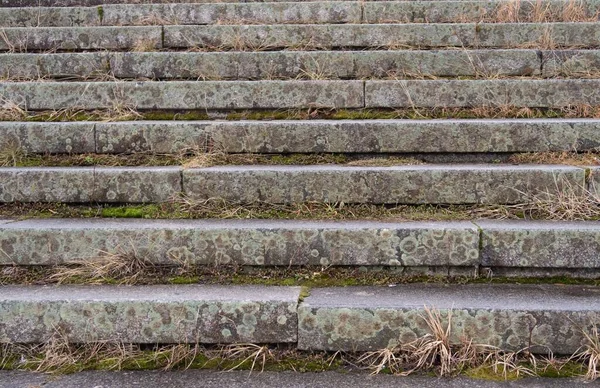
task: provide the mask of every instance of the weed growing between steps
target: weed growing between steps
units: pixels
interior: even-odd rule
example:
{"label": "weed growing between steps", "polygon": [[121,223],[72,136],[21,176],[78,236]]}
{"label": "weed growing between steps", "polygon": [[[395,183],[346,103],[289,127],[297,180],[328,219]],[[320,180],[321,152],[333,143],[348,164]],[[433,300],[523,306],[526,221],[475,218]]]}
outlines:
{"label": "weed growing between steps", "polygon": [[260,267],[221,265],[197,265],[175,260],[170,264],[157,264],[144,258],[144,255],[134,251],[120,250],[114,253],[104,253],[93,258],[71,262],[70,264],[49,266],[0,266],[0,285],[20,284],[24,285],[76,284],[87,285],[110,284],[145,285],[168,284],[207,284],[285,286],[322,287],[371,286],[394,286],[398,284],[421,283],[455,284],[552,284],[600,286],[600,279],[587,279],[564,275],[549,277],[501,277],[491,276],[476,268],[454,268],[461,271],[451,275],[446,267],[437,268],[417,267],[390,267],[300,266],[278,267],[274,266]]}
{"label": "weed growing between steps", "polygon": [[67,109],[59,111],[26,111],[14,104],[0,101],[0,121],[62,122],[67,121],[90,121],[175,120],[214,120],[218,119],[235,120],[300,120],[323,119],[339,120],[378,119],[471,119],[502,118],[600,118],[600,106],[585,105],[551,109],[547,108],[529,108],[506,106],[483,106],[468,108],[413,108],[391,109],[320,109],[316,108],[306,109],[265,110],[223,111],[169,111],[165,110],[157,111],[136,111],[129,107],[124,107],[108,110],[89,111],[73,109]]}
{"label": "weed growing between steps", "polygon": [[274,371],[316,372],[324,371],[386,373],[402,376],[418,373],[434,373],[439,376],[455,376],[463,374],[472,377],[493,380],[513,380],[527,376],[560,377],[584,376],[589,380],[596,380],[600,375],[598,364],[600,357],[597,330],[587,334],[588,342],[575,354],[570,357],[557,358],[550,354],[541,356],[532,354],[526,349],[515,352],[506,352],[488,345],[474,344],[466,338],[459,344],[450,343],[451,311],[447,320],[449,324],[444,324],[442,314],[434,309],[427,309],[422,318],[431,332],[409,343],[375,351],[359,353],[337,353],[299,351],[292,345],[264,345],[245,343],[229,345],[204,346],[197,344],[186,344],[146,346],[108,342],[81,344],[69,343],[67,337],[58,331],[47,342],[35,345],[6,344],[0,345],[0,370],[29,370],[58,374],[74,373],[85,370],[161,370],[188,369],[247,370],[251,372]]}

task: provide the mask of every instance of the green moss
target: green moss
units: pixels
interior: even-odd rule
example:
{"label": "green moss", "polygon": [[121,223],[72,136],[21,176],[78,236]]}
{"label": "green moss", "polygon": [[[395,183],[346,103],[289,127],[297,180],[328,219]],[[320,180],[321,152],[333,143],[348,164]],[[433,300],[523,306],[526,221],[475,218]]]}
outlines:
{"label": "green moss", "polygon": [[176,276],[168,279],[168,283],[171,284],[181,285],[184,284],[195,284],[199,283],[201,277],[197,276]]}
{"label": "green moss", "polygon": [[104,10],[102,6],[101,5],[97,7],[98,15],[99,19],[101,23],[103,22],[104,14]]}
{"label": "green moss", "polygon": [[160,214],[161,210],[158,205],[151,204],[149,205],[129,206],[111,207],[101,208],[101,216],[109,218],[157,218]]}
{"label": "green moss", "polygon": [[481,366],[467,369],[463,371],[464,375],[471,378],[478,379],[493,381],[513,381],[518,379],[521,377],[525,377],[521,373],[520,377],[516,372],[512,371],[508,371],[505,376],[503,373],[503,366],[499,366],[497,372],[495,372],[493,367],[488,365]]}

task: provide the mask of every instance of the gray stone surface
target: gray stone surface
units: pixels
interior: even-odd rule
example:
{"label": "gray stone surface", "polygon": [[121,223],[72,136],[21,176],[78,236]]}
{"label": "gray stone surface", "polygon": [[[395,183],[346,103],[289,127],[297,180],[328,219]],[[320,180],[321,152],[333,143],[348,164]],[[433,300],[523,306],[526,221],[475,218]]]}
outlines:
{"label": "gray stone surface", "polygon": [[58,123],[30,122],[0,122],[0,152],[5,151],[20,151],[26,153],[91,153],[95,152],[95,144],[94,123],[80,122],[62,122]]}
{"label": "gray stone surface", "polygon": [[[378,152],[401,153],[474,153],[497,152],[528,152],[589,150],[600,146],[600,120],[570,119],[519,119],[515,120],[317,120],[303,121],[293,120],[271,121],[149,121],[97,123],[96,128],[98,152],[105,153],[139,152],[174,153],[206,149],[207,145],[224,152],[280,153],[285,152],[322,152],[363,153]],[[440,136],[444,136],[444,142],[439,142]]]}
{"label": "gray stone surface", "polygon": [[[542,9],[547,20],[562,20],[565,7],[565,0],[546,0],[539,2],[531,2],[525,1],[511,4],[507,1],[465,1],[438,1],[433,7],[431,1],[368,1],[364,3],[364,22],[369,23],[432,23],[473,22],[494,22],[507,19],[508,14],[516,13],[513,17],[523,22],[532,19]],[[588,0],[576,3],[578,7],[582,7],[586,17],[591,18],[597,14],[599,2],[595,0]]]}
{"label": "gray stone surface", "polygon": [[372,50],[370,51],[268,51],[246,52],[179,52],[115,53],[111,54],[111,70],[117,78],[137,78],[141,77],[165,79],[174,78],[195,78],[211,80],[230,79],[268,79],[277,78],[316,77],[332,79],[383,77],[418,77],[423,75],[444,76],[511,75],[535,75],[540,73],[540,61],[535,50],[459,50],[431,51],[424,50],[402,51],[388,51]]}
{"label": "gray stone surface", "polygon": [[555,222],[533,221],[490,221],[482,220],[476,222],[482,230],[482,266],[510,267],[577,268],[600,268],[600,223],[594,222]]}
{"label": "gray stone surface", "polygon": [[492,345],[509,350],[520,350],[532,345],[531,351],[545,353],[549,350],[557,354],[571,354],[578,350],[585,342],[582,330],[588,330],[600,322],[600,288],[588,286],[518,285],[480,284],[464,285],[415,284],[392,287],[364,287],[312,289],[309,297],[305,298],[299,307],[299,348],[307,350],[374,350],[408,343],[431,332],[423,318],[426,314],[425,307],[439,311],[443,317],[442,326],[447,327],[448,311],[452,310],[450,343],[461,343],[461,338],[466,338],[476,344]]}
{"label": "gray stone surface", "polygon": [[355,222],[251,220],[172,220],[133,220],[119,219],[77,220],[63,219],[59,220],[29,220],[0,225],[0,265],[31,265],[67,263],[97,257],[107,253],[132,252],[155,263],[176,265],[183,262],[218,266],[224,264],[247,265],[293,265],[420,266],[476,266],[479,262],[479,230],[470,222],[429,223],[425,222],[409,222],[401,223],[361,221]]}
{"label": "gray stone surface", "polygon": [[179,167],[126,167],[104,168],[99,167],[94,169],[95,185],[94,196],[95,200],[100,202],[121,203],[131,203],[166,202],[175,199],[181,192],[181,171]]}
{"label": "gray stone surface", "polygon": [[314,373],[286,372],[273,372],[249,373],[245,371],[234,371],[186,370],[184,371],[90,371],[58,376],[54,376],[31,372],[0,371],[0,388],[30,388],[37,385],[49,388],[131,388],[163,386],[173,388],[207,387],[258,388],[320,388],[328,386],[340,388],[409,388],[417,387],[428,388],[446,387],[451,388],[498,388],[518,387],[541,388],[579,388],[587,382],[580,379],[552,378],[527,378],[514,381],[493,381],[460,377],[456,378],[441,378],[430,376],[414,376],[404,377],[382,374],[325,372]]}
{"label": "gray stone surface", "polygon": [[235,82],[217,81],[196,82],[192,81],[174,81],[167,82],[63,82],[0,83],[0,98],[24,106],[30,110],[45,110],[73,108],[84,109],[105,109],[120,106],[142,109],[270,109],[321,107],[326,108],[363,108],[363,81],[239,81]]}
{"label": "gray stone surface", "polygon": [[103,25],[131,25],[148,24],[148,21],[154,20],[158,24],[194,25],[213,24],[281,24],[285,23],[302,24],[343,23],[361,23],[361,5],[357,2],[322,2],[318,2],[242,3],[201,4],[152,4],[140,5],[112,4],[103,6]]}
{"label": "gray stone surface", "polygon": [[559,76],[566,77],[596,77],[600,71],[600,50],[553,50],[551,51],[542,51],[543,63],[543,77],[555,77]]}
{"label": "gray stone surface", "polygon": [[53,8],[37,7],[33,8],[0,8],[0,28],[5,27],[52,27],[93,26],[100,25],[100,19],[97,7],[59,7]]}
{"label": "gray stone surface", "polygon": [[92,77],[96,75],[107,75],[109,66],[108,53],[57,53],[53,54],[23,53],[18,53],[0,54],[0,78],[11,79],[17,79],[36,80],[40,78],[81,78]]}
{"label": "gray stone surface", "polygon": [[[220,3],[224,0],[0,0],[0,7],[35,7],[44,6],[48,7],[65,6],[88,6],[110,4],[138,4],[161,3]],[[264,0],[247,0],[244,2],[261,2]],[[288,0],[272,0],[276,2],[290,1]],[[309,0],[296,0],[299,1],[311,1]],[[345,0],[332,0],[335,1],[347,1]],[[443,2],[447,0],[439,0]]]}
{"label": "gray stone surface", "polygon": [[73,50],[96,49],[131,49],[142,43],[146,46],[150,46],[160,49],[162,41],[162,30],[160,26],[132,26],[130,27],[43,27],[33,28],[19,27],[3,29],[3,37],[0,41],[0,50],[23,52],[33,50]]}
{"label": "gray stone surface", "polygon": [[365,103],[367,108],[416,107],[474,107],[478,106],[497,107],[505,106],[524,107],[539,107],[544,108],[589,105],[595,106],[600,104],[600,80],[591,79],[583,80],[572,79],[564,80],[535,80],[520,79],[516,80],[415,80],[393,81],[366,81],[365,94]]}
{"label": "gray stone surface", "polygon": [[126,202],[136,203],[151,202],[162,202],[172,200],[181,190],[181,180],[180,169],[176,167],[140,167],[136,168],[118,167],[91,168],[85,167],[70,168],[62,167],[52,168],[0,168],[0,178],[4,184],[0,188],[0,202],[55,202],[76,203],[99,202],[117,203]]}
{"label": "gray stone surface", "polygon": [[517,48],[529,45],[537,47],[542,44],[552,42],[553,47],[596,47],[600,38],[600,31],[597,27],[597,23],[555,23],[551,24],[535,23],[491,23],[477,24],[473,23],[433,24],[370,24],[306,25],[253,25],[165,26],[164,47],[180,48],[197,47],[214,48],[259,49],[282,47],[383,47],[402,48],[407,46],[414,47],[472,47]]}
{"label": "gray stone surface", "polygon": [[226,286],[205,285],[169,286],[151,286],[0,286],[0,314],[3,323],[0,327],[0,342],[33,343],[46,341],[58,332],[73,342],[115,341],[121,343],[247,343],[278,343],[297,342],[297,303],[300,291],[300,287]]}
{"label": "gray stone surface", "polygon": [[193,200],[205,200],[211,198],[221,198],[228,201],[250,203],[258,201],[270,203],[294,203],[312,201],[333,203],[420,204],[508,204],[526,201],[526,197],[545,192],[553,193],[567,185],[583,191],[584,169],[571,167],[530,165],[517,166],[485,165],[434,165],[379,167],[322,166],[230,166],[190,169],[183,170],[183,192]]}
{"label": "gray stone surface", "polygon": [[94,168],[0,168],[0,202],[59,202],[82,203],[95,200],[94,193],[95,184],[94,173]]}

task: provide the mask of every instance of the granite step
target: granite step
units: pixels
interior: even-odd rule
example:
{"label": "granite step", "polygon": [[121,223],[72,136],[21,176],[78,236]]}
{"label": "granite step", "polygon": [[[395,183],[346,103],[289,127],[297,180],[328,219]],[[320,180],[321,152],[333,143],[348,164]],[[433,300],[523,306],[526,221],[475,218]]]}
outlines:
{"label": "granite step", "polygon": [[[335,165],[289,166],[241,165],[200,168],[161,167],[60,167],[0,168],[0,202],[127,203],[169,202],[183,195],[191,201],[204,201],[217,198],[232,203],[257,203],[286,204],[308,202],[394,204],[511,204],[527,202],[538,196],[557,195],[568,188],[570,195],[583,195],[586,188],[586,168],[555,165],[402,165],[390,167],[366,167]],[[592,177],[591,190],[597,190],[595,167],[587,170]]]}
{"label": "granite step", "polygon": [[[112,154],[132,153],[177,154],[208,151],[208,145],[216,151],[230,153],[404,153],[410,154],[425,153],[437,154],[546,152],[551,151],[594,151],[600,144],[600,119],[491,119],[487,120],[467,119],[441,120],[305,120],[249,121],[138,121],[102,122],[0,122],[0,151],[17,150],[26,154],[74,154],[89,153]],[[445,141],[438,141],[441,135]]]}
{"label": "granite step", "polygon": [[594,279],[600,275],[600,260],[597,253],[600,248],[600,224],[595,222],[531,221],[504,221],[496,220],[409,222],[390,221],[206,220],[103,219],[60,219],[0,220],[0,266],[29,265],[54,266],[92,261],[104,255],[117,255],[131,252],[150,263],[167,266],[196,265],[221,266],[347,266],[404,268],[406,273],[424,273],[454,275],[465,273],[507,277],[518,276],[544,277],[561,275]]}
{"label": "granite step", "polygon": [[495,79],[491,80],[437,80],[367,81],[350,80],[344,81],[207,81],[123,82],[0,82],[0,105],[13,104],[30,111],[68,109],[91,110],[124,107],[141,110],[212,110],[334,108],[339,109],[366,108],[436,108],[500,107],[561,108],[576,106],[600,106],[600,79],[551,79],[547,80],[515,79]]}
{"label": "granite step", "polygon": [[237,50],[242,51],[259,51],[281,49],[384,48],[512,48],[535,47],[542,49],[569,48],[598,48],[600,33],[597,22],[570,23],[558,22],[554,23],[482,23],[374,24],[324,24],[216,25],[117,26],[63,27],[3,27],[3,37],[0,41],[0,51],[22,52],[56,50],[120,50],[153,51],[159,49],[199,49],[217,51]]}
{"label": "granite step", "polygon": [[297,339],[297,306],[301,287],[227,286],[204,285],[168,286],[157,285],[153,286],[63,286],[56,287],[34,286],[0,286],[0,314],[2,321],[0,328],[0,343],[44,343],[58,334],[70,342],[83,343],[108,341],[122,343],[156,344],[191,343],[213,344],[218,343],[295,343]]}
{"label": "granite step", "polygon": [[449,342],[456,345],[472,342],[514,351],[525,349],[534,353],[572,354],[586,344],[584,332],[589,334],[600,318],[600,288],[591,286],[486,284],[456,285],[422,284],[405,284],[392,287],[357,287],[312,289],[310,296],[304,299],[298,310],[299,325],[298,338],[298,347],[305,350],[356,351],[367,351],[393,347],[413,341],[431,333],[426,321],[428,309],[440,314],[441,327],[445,331],[451,318]]}

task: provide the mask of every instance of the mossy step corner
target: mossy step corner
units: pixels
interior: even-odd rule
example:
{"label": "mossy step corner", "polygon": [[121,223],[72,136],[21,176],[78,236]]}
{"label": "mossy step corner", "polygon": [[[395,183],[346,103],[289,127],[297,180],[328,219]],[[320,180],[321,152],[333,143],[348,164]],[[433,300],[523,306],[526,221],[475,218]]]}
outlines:
{"label": "mossy step corner", "polygon": [[0,341],[12,343],[38,343],[48,341],[59,332],[68,341],[82,343],[109,341],[136,343],[293,343],[303,350],[361,351],[388,348],[412,341],[431,333],[426,321],[426,308],[438,313],[441,327],[446,327],[451,314],[449,342],[456,344],[467,338],[474,344],[485,344],[507,350],[527,349],[535,353],[572,354],[587,343],[585,335],[598,322],[600,306],[600,288],[584,286],[500,285],[436,285],[422,284],[391,287],[357,287],[314,289],[302,297],[299,287],[203,286],[199,285],[181,286],[0,286],[0,311],[4,321],[0,329]]}
{"label": "mossy step corner", "polygon": [[[600,119],[533,119],[391,120],[328,120],[226,121],[166,121],[82,122],[0,122],[0,152],[18,152],[28,154],[73,154],[96,153],[104,154],[143,153],[180,155],[185,152],[202,155],[210,145],[219,152],[233,153],[482,153],[544,152],[549,151],[593,150],[600,145]],[[439,141],[439,136],[444,136],[444,142]]]}
{"label": "mossy step corner", "polygon": [[[286,204],[308,202],[394,204],[510,204],[526,202],[540,195],[556,195],[569,188],[572,195],[584,196],[586,169],[559,165],[408,165],[388,167],[363,167],[335,165],[283,166],[246,165],[199,168],[160,167],[102,167],[0,168],[0,202],[127,203],[173,202],[181,193],[192,201],[204,201],[217,198],[232,203],[257,203]],[[591,189],[596,190],[597,186],[593,180]]]}
{"label": "mossy step corner", "polygon": [[60,219],[0,220],[0,265],[44,265],[49,266],[92,263],[103,256],[137,256],[148,263],[170,266],[192,265],[289,266],[441,267],[474,268],[481,267],[490,268],[494,271],[512,269],[542,270],[559,269],[579,275],[584,269],[592,272],[600,270],[597,253],[600,248],[600,225],[595,222],[494,221],[487,220],[440,222],[312,221],[276,220],[175,220],[105,219]]}

